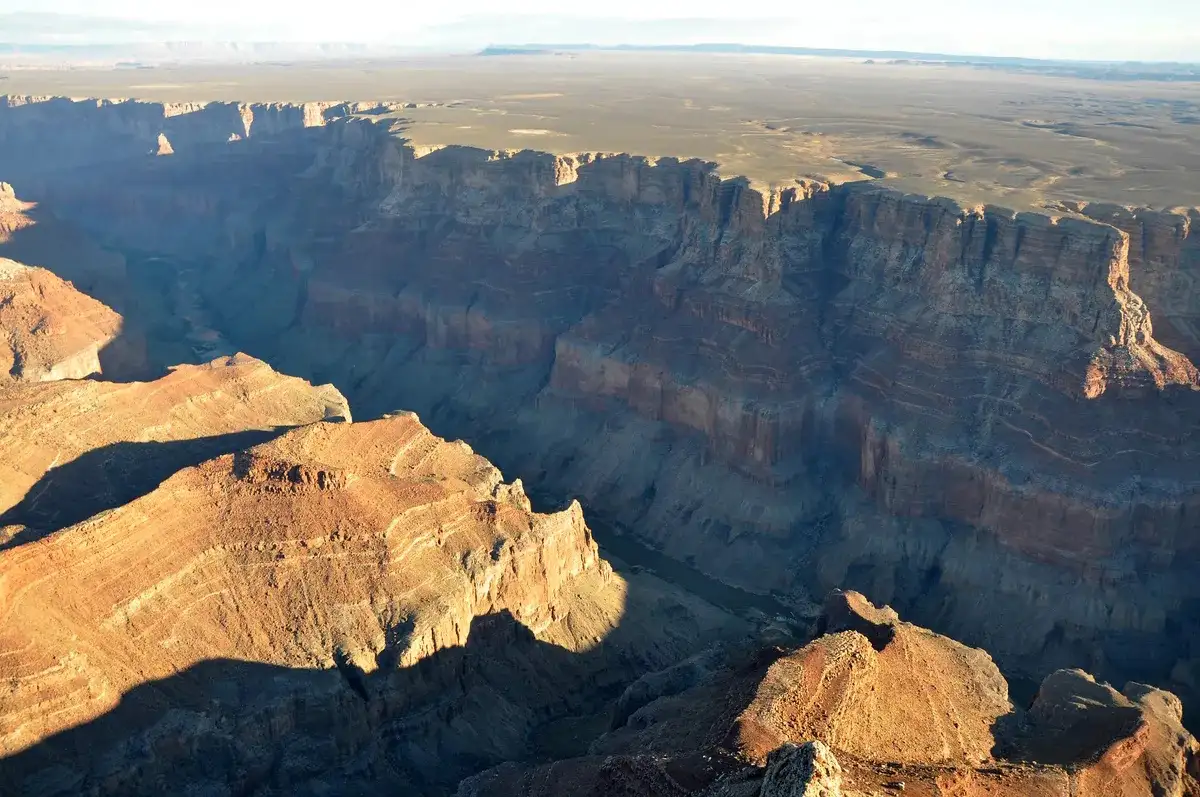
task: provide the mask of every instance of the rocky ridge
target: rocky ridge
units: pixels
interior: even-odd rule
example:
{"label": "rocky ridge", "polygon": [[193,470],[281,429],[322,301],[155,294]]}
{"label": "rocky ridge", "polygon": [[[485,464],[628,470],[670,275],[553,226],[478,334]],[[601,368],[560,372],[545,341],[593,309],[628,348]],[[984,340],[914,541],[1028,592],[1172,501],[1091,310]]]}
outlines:
{"label": "rocky ridge", "polygon": [[[577,502],[552,514],[533,513],[520,481],[505,483],[499,471],[465,445],[435,438],[411,412],[353,424],[347,401],[335,388],[281,375],[259,360],[240,354],[197,366],[180,365],[155,381],[118,383],[52,372],[0,387],[0,794],[134,794],[211,789],[293,794],[384,790],[441,795],[482,766],[527,756],[541,727],[569,715],[582,723],[629,680],[744,628],[726,614],[649,576],[621,577],[600,557]],[[93,332],[97,315],[119,329],[121,316],[43,270],[13,263],[3,275],[43,289],[17,292],[0,313],[0,331],[18,341],[30,314],[56,319],[56,333],[71,341]]]}
{"label": "rocky ridge", "polygon": [[180,366],[157,382],[52,381],[9,385],[0,392],[0,441],[2,484],[0,491],[0,521],[44,529],[61,527],[61,518],[82,519],[97,509],[120,505],[147,482],[168,477],[184,463],[197,464],[209,452],[268,438],[279,429],[331,418],[350,418],[347,402],[331,384],[317,388],[299,379],[280,376],[262,361],[239,355],[202,366]]}
{"label": "rocky ridge", "polygon": [[[647,578],[632,584],[601,560],[577,502],[556,514],[534,514],[519,481],[507,485],[494,467],[464,444],[437,439],[410,413],[354,424],[339,393],[276,374],[264,364],[242,356],[200,367],[179,367],[157,382],[125,384],[66,380],[0,390],[8,494],[0,559],[0,758],[5,793],[136,794],[190,787],[297,793],[390,788],[437,795],[486,764],[525,756],[535,729],[565,714],[587,713],[646,668],[662,667],[733,627],[724,613]],[[671,632],[650,634],[670,617]]]}

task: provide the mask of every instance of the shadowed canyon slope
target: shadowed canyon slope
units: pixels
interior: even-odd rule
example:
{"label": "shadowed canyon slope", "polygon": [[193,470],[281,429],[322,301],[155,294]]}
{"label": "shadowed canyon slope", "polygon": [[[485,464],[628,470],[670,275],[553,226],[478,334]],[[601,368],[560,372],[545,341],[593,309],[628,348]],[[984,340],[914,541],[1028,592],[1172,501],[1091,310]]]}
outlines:
{"label": "shadowed canyon slope", "polygon": [[[126,316],[116,347],[142,341],[147,372],[174,365],[156,334],[175,331],[161,308],[182,307],[208,331],[284,373],[337,386],[364,424],[325,424],[201,451],[177,448],[130,493],[115,485],[78,497],[56,452],[64,445],[80,473],[111,473],[106,445],[177,444],[148,418],[112,440],[48,442],[18,473],[6,516],[8,585],[32,579],[5,611],[60,611],[95,637],[86,663],[55,664],[55,639],[8,641],[29,663],[19,678],[51,678],[38,693],[79,706],[80,716],[30,734],[63,733],[11,760],[39,784],[119,784],[127,751],[113,753],[99,779],[50,767],[57,750],[82,749],[110,726],[66,727],[101,713],[158,751],[177,743],[167,705],[216,703],[255,727],[298,728],[292,677],[319,683],[313,717],[357,717],[328,739],[302,728],[280,767],[231,723],[197,735],[192,749],[215,751],[240,787],[288,790],[303,759],[339,762],[329,781],[446,788],[493,763],[530,756],[529,734],[567,715],[597,715],[608,693],[560,705],[573,680],[604,676],[615,693],[637,675],[698,651],[724,619],[655,581],[647,601],[601,564],[577,508],[543,518],[481,458],[438,440],[432,470],[404,459],[406,434],[437,441],[401,410],[415,410],[435,433],[465,439],[509,472],[555,498],[580,497],[591,516],[721,580],[801,605],[835,587],[852,587],[933,629],[987,649],[1004,669],[1032,679],[1066,667],[1196,692],[1200,402],[1197,213],[1078,204],[1054,217],[899,193],[868,184],[804,183],[761,192],[701,161],[446,148],[420,152],[345,105],[279,112],[280,124],[231,140],[226,117],[208,109],[55,101],[0,106],[0,173],[29,204],[0,252],[76,280],[37,236],[54,223],[80,230],[120,256],[123,272],[92,270],[94,293]],[[852,794],[903,779],[917,794],[1093,794],[1194,793],[1184,774],[1193,751],[1173,697],[1134,685],[1121,694],[1069,672],[1047,681],[1029,715],[1011,712],[1005,683],[985,655],[885,618],[866,628],[829,625],[831,635],[774,661],[690,660],[673,695],[704,688],[726,712],[698,729],[684,700],[685,723],[660,728],[664,755],[708,755],[735,767],[680,786],[701,765],[642,758],[656,730],[619,749],[622,723],[573,764],[581,793],[695,793],[781,747],[820,738],[839,758]],[[76,582],[36,580],[60,550],[86,584],[90,557],[122,544],[141,556],[136,530],[157,517],[173,557],[149,562],[96,605],[66,601]],[[868,695],[914,682],[912,705],[931,706],[930,738],[890,736],[888,723],[830,715],[823,700],[866,714],[899,710]],[[61,390],[75,402],[181,384],[215,369],[269,367],[242,357],[177,368],[155,383],[14,385],[10,391]],[[477,756],[468,737],[497,683],[530,665],[536,670]],[[1055,759],[1071,705],[1118,717],[1109,736]],[[254,414],[187,439],[308,423],[336,413],[331,393],[313,397],[318,418]],[[517,767],[485,775],[467,794],[539,793],[537,768]],[[272,598],[273,584],[292,578],[337,617]],[[678,638],[659,643],[638,632],[665,616],[689,617]],[[128,776],[141,788],[166,779],[165,751]],[[428,700],[450,683],[455,696],[432,725]],[[742,789],[712,794],[758,794],[773,777],[756,768]],[[146,639],[166,652],[152,668],[132,654]],[[39,488],[84,509],[64,518]],[[532,572],[511,595],[497,572]],[[394,564],[416,555],[430,584]],[[418,747],[458,763],[439,774]],[[558,550],[564,555],[523,564],[522,551]],[[788,696],[815,669],[830,680]],[[400,594],[409,603],[385,607],[371,596]],[[211,579],[233,581],[213,605]],[[406,732],[428,741],[394,752]],[[281,688],[239,692],[243,680]]]}
{"label": "shadowed canyon slope", "polygon": [[703,795],[709,797],[860,796],[901,793],[933,797],[1047,797],[1197,793],[1197,742],[1180,725],[1178,702],[1174,695],[1131,683],[1122,694],[1076,670],[1060,670],[1046,679],[1029,711],[1012,708],[1005,683],[988,655],[902,622],[888,609],[878,610],[857,593],[833,593],[822,616],[822,635],[801,649],[764,651],[750,658],[711,663],[678,688],[653,695],[592,745],[591,755],[538,768],[504,765],[463,782],[458,797],[514,795]]}
{"label": "shadowed canyon slope", "polygon": [[[493,466],[465,445],[435,438],[410,412],[355,425],[345,398],[332,385],[314,386],[241,354],[200,365],[178,365],[154,382],[113,382],[51,374],[0,384],[0,683],[0,794],[144,794],[168,791],[447,794],[465,776],[507,760],[524,760],[547,745],[571,752],[604,718],[605,703],[641,674],[668,665],[718,640],[741,638],[746,623],[647,574],[619,575],[600,557],[577,502],[552,515],[534,514],[520,482],[506,484]],[[30,313],[53,319],[49,333],[70,341],[88,337],[98,316],[121,328],[121,316],[45,271],[13,263],[10,272],[45,290],[19,290],[0,316],[5,334],[22,341]]]}

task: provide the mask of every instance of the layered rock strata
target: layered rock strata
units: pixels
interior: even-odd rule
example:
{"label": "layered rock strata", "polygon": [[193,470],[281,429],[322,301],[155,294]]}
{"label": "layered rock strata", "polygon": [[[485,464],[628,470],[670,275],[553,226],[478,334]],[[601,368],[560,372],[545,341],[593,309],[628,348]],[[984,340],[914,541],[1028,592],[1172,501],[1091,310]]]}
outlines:
{"label": "layered rock strata", "polygon": [[[0,383],[0,789],[0,794],[149,794],[163,791],[446,794],[465,774],[560,743],[555,722],[587,729],[602,717],[592,715],[631,680],[745,628],[727,614],[650,576],[620,577],[600,557],[577,502],[551,515],[534,513],[520,481],[505,483],[498,470],[464,444],[437,439],[409,412],[355,425],[345,398],[335,388],[281,375],[259,360],[240,354],[199,366],[178,366],[152,383],[61,379]],[[12,274],[58,290],[16,293],[0,311],[5,336],[18,340],[30,312],[54,319],[56,332],[72,340],[92,333],[96,318],[61,308],[64,296],[118,324],[120,317],[44,271],[13,265]]]}
{"label": "layered rock strata", "polygon": [[990,650],[1007,666],[1035,674],[1064,665],[1188,686],[1194,679],[1195,544],[1197,384],[1189,275],[1195,270],[1194,212],[1107,211],[1085,206],[1059,217],[962,206],[866,185],[799,184],[764,194],[704,163],[671,159],[484,152],[452,147],[419,154],[376,125],[350,120],[204,156],[143,157],[38,186],[39,199],[115,245],[204,262],[202,291],[234,342],[288,371],[337,384],[369,414],[413,408],[439,432],[469,438],[498,463],[557,494],[573,494],[667,552],[739,585],[801,596],[847,583],[902,608],[916,619]]}
{"label": "layered rock strata", "polygon": [[48,271],[0,258],[0,328],[6,336],[0,340],[0,379],[42,381],[66,378],[80,378],[101,372],[100,351],[116,338],[121,328],[121,317],[103,304],[75,290],[73,286]]}
{"label": "layered rock strata", "polygon": [[308,102],[299,104],[270,102],[254,103],[214,102],[161,103],[129,99],[90,99],[55,96],[30,96],[0,95],[0,161],[10,180],[50,170],[68,169],[101,161],[113,161],[150,154],[172,154],[209,145],[241,141],[254,137],[270,137],[288,131],[321,126],[356,113],[385,111],[388,107],[379,103]]}
{"label": "layered rock strata", "polygon": [[1181,727],[1179,701],[1169,693],[1132,683],[1121,693],[1079,671],[1058,671],[1047,678],[1028,712],[1009,703],[1007,685],[987,655],[880,613],[859,594],[831,594],[822,626],[829,631],[800,650],[768,652],[715,667],[694,686],[653,699],[593,744],[592,755],[543,767],[506,765],[463,781],[459,797],[620,794],[647,797],[697,795],[708,797],[858,797],[900,793],[934,797],[1068,797],[1200,794],[1200,743]]}
{"label": "layered rock strata", "polygon": [[[279,377],[260,363],[241,361],[207,369],[181,368],[152,386],[54,382],[55,395],[7,397],[24,408],[5,435],[44,441],[34,456],[55,448],[69,471],[80,419],[66,390],[91,388],[91,417],[114,436],[136,416],[144,438],[172,429],[181,438],[197,416],[252,428],[236,408],[309,422],[264,443],[209,457],[194,465],[172,460],[173,476],[66,528],[36,511],[38,500],[69,505],[61,482],[34,487],[18,507],[31,521],[0,552],[0,766],[6,791],[46,794],[145,794],[184,789],[271,793],[445,793],[463,776],[493,763],[526,757],[538,728],[563,716],[592,712],[645,668],[661,667],[718,633],[729,622],[723,613],[664,588],[621,579],[600,557],[577,502],[554,514],[534,514],[519,481],[506,485],[497,469],[465,445],[437,439],[410,413],[363,423],[320,421],[336,393],[310,387],[292,412],[308,408],[307,420],[278,412],[279,402],[295,402],[298,380]],[[206,393],[203,384],[223,369],[244,372]],[[103,413],[103,400],[118,392],[126,419]],[[146,409],[158,403],[160,423]]]}
{"label": "layered rock strata", "polygon": [[270,438],[283,429],[329,418],[350,418],[345,398],[331,385],[315,387],[300,379],[281,376],[261,361],[242,355],[199,366],[181,366],[156,382],[118,383],[87,380],[11,384],[0,389],[0,526],[9,525],[8,534],[18,541],[80,521],[103,509],[117,507],[166,478],[185,465],[194,465],[218,452],[226,452]]}

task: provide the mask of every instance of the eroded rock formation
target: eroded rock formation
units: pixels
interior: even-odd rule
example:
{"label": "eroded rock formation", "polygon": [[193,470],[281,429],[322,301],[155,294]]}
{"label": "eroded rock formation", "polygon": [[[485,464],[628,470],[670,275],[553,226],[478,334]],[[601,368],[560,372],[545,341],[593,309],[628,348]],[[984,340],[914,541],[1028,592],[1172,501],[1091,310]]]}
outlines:
{"label": "eroded rock formation", "polygon": [[116,338],[120,330],[121,319],[114,311],[90,297],[75,290],[73,286],[47,270],[27,266],[8,259],[0,259],[0,327],[7,335],[0,342],[0,379],[40,381],[68,378],[80,378],[102,372],[99,352]]}
{"label": "eroded rock formation", "polygon": [[[746,759],[760,763],[784,743],[818,738],[851,755],[914,765],[940,765],[949,762],[977,762],[989,759],[994,743],[992,728],[997,719],[1010,711],[1007,684],[987,654],[898,621],[880,626],[869,620],[842,625],[836,618],[825,626],[828,632],[800,653],[775,661],[758,685],[756,697],[734,724],[730,744]],[[842,616],[870,607],[860,595],[850,595],[860,606],[826,608],[826,618],[833,612]],[[830,600],[839,605],[848,597],[837,593]],[[871,633],[868,623],[888,633]]]}
{"label": "eroded rock formation", "polygon": [[[1175,213],[1177,236],[1140,234],[1137,254],[1127,229],[1088,220],[978,208],[861,185],[835,187],[807,184],[765,196],[738,180],[721,180],[710,164],[663,159],[482,152],[450,147],[419,156],[378,126],[356,121],[324,128],[301,180],[255,233],[245,197],[240,214],[207,216],[233,250],[213,250],[203,290],[235,340],[285,369],[341,385],[370,414],[407,406],[444,432],[471,439],[505,467],[557,494],[573,494],[667,552],[736,584],[805,596],[848,584],[903,607],[922,621],[994,651],[1006,665],[1034,674],[1059,665],[1186,682],[1195,653],[1167,632],[1191,627],[1189,563],[1195,561],[1197,379],[1184,309],[1173,311],[1170,349],[1154,337],[1153,306],[1138,294],[1143,263],[1161,264],[1145,283],[1154,291],[1173,262],[1176,285],[1195,267],[1189,213]],[[132,242],[137,235],[75,198],[73,208],[93,228]],[[203,183],[215,198],[229,189]]]}
{"label": "eroded rock formation", "polygon": [[118,161],[126,158],[239,141],[254,137],[268,137],[287,131],[321,126],[354,113],[385,108],[379,103],[308,102],[299,104],[266,102],[262,103],[206,102],[164,103],[125,99],[86,99],[55,96],[7,96],[0,96],[0,160],[9,179],[26,178],[50,168],[67,169],[100,161]]}
{"label": "eroded rock formation", "polygon": [[[722,631],[729,621],[721,612],[659,586],[632,585],[600,559],[578,503],[551,515],[534,514],[519,482],[505,484],[497,470],[465,445],[436,439],[411,413],[351,424],[337,392],[280,376],[259,362],[239,358],[227,363],[177,369],[154,384],[59,383],[6,389],[4,433],[10,454],[26,441],[10,486],[20,487],[47,473],[8,514],[22,518],[0,552],[0,763],[7,789],[40,794],[140,794],[182,787],[286,793],[395,788],[405,793],[440,793],[483,765],[526,756],[531,733],[564,714],[587,713],[647,667],[661,667]],[[297,427],[257,446],[249,433],[218,439],[170,455],[157,451],[223,425],[249,431],[264,420]],[[84,493],[100,474],[144,493],[97,498]],[[64,526],[58,513],[89,507],[83,521]],[[159,485],[138,468],[172,472]],[[103,465],[87,470],[88,457],[104,457]]]}
{"label": "eroded rock formation", "polygon": [[[757,797],[913,794],[925,796],[1098,797],[1105,795],[1199,794],[1198,742],[1180,726],[1178,704],[1174,695],[1133,683],[1122,694],[1078,671],[1060,671],[1047,678],[1028,713],[1007,701],[1007,685],[985,654],[893,618],[889,641],[874,643],[858,630],[830,633],[801,649],[730,660],[693,688],[654,700],[592,746],[593,755],[544,767],[503,766],[463,782],[459,797],[622,794]],[[827,603],[824,627],[833,629],[853,614],[853,625],[866,630],[882,627],[874,607],[858,594],[837,593]],[[615,779],[625,790],[606,791]]]}
{"label": "eroded rock formation", "polygon": [[24,531],[8,530],[19,540],[80,521],[103,509],[116,508],[186,465],[197,464],[210,456],[266,440],[283,428],[350,415],[345,399],[330,385],[315,387],[299,379],[282,376],[260,361],[239,355],[202,366],[180,366],[156,383],[117,383],[97,381],[60,381],[12,384],[0,391],[0,525],[29,526]]}
{"label": "eroded rock formation", "polygon": [[[202,289],[235,342],[289,371],[337,383],[370,414],[410,407],[447,433],[476,440],[490,456],[553,492],[575,494],[666,550],[738,584],[803,593],[848,583],[905,606],[923,620],[994,650],[1009,666],[1074,665],[1159,677],[1186,672],[1193,652],[1163,642],[1186,600],[1187,518],[1194,501],[1195,374],[1182,299],[1172,299],[1170,350],[1158,342],[1139,288],[1142,264],[1154,263],[1146,286],[1161,295],[1165,268],[1177,287],[1193,267],[1190,214],[1167,215],[1131,248],[1133,227],[968,207],[861,186],[800,185],[765,197],[737,180],[721,181],[709,164],[623,157],[511,155],[447,148],[418,157],[379,126],[352,120],[209,158],[142,159],[103,169],[44,186],[45,201],[115,244],[207,261]],[[997,600],[1010,620],[994,622]]]}
{"label": "eroded rock formation", "polygon": [[768,761],[762,785],[759,792],[762,797],[842,797],[842,775],[840,766],[830,750],[822,743],[818,741],[799,746],[788,743],[774,750]]}

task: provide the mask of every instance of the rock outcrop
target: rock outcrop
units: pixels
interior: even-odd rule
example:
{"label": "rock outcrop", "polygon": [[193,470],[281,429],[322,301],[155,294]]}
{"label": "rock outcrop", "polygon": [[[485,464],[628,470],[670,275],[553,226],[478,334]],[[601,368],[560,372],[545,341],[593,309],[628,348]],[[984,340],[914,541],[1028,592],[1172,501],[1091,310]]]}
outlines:
{"label": "rock outcrop", "polygon": [[830,750],[822,742],[816,741],[799,746],[789,743],[781,746],[771,753],[768,759],[762,785],[759,792],[760,797],[842,797],[842,775],[840,766]]}
{"label": "rock outcrop", "polygon": [[281,376],[263,362],[242,355],[199,366],[181,366],[159,381],[145,383],[116,383],[96,381],[64,381],[11,384],[0,389],[0,525],[28,526],[15,533],[18,541],[83,520],[100,510],[118,507],[185,466],[273,437],[279,429],[337,417],[350,418],[346,401],[333,386],[314,387],[303,380]]}
{"label": "rock outcrop", "polygon": [[1200,745],[1182,726],[1182,709],[1176,696],[1142,684],[1130,683],[1120,692],[1078,670],[1062,670],[1047,677],[1016,736],[1004,741],[1005,751],[1024,760],[1043,761],[1076,768],[1075,777],[1079,793],[1123,795],[1145,794],[1147,778],[1152,783],[1152,793],[1185,795],[1197,793],[1200,774]]}
{"label": "rock outcrop", "polygon": [[0,381],[9,380],[45,381],[59,379],[77,379],[101,372],[100,351],[114,340],[121,330],[121,317],[109,308],[88,296],[77,291],[74,286],[48,271],[0,258]]}
{"label": "rock outcrop", "polygon": [[[851,594],[850,599],[867,608],[854,623],[838,623],[848,612],[839,606],[826,626],[829,632],[798,653],[771,664],[758,686],[754,701],[738,716],[729,743],[743,758],[760,763],[783,744],[821,738],[837,750],[857,757],[928,766],[988,760],[995,743],[992,729],[997,719],[1010,711],[1007,684],[987,654],[899,621],[888,626],[889,637],[873,636],[867,628],[872,607],[860,595]],[[830,599],[840,604],[847,598],[839,594]]]}
{"label": "rock outcrop", "polygon": [[[303,427],[274,442],[183,469],[148,494],[34,544],[18,544],[4,556],[5,676],[20,683],[4,711],[4,752],[10,754],[108,710],[131,687],[222,656],[290,666],[333,665],[336,652],[370,673],[381,659],[409,667],[440,649],[464,644],[474,616],[506,611],[539,633],[567,611],[558,598],[559,588],[592,571],[601,585],[607,577],[576,505],[556,516],[532,516],[527,507],[494,499],[500,475],[465,447],[437,440],[410,415],[364,424],[320,424]],[[50,629],[39,617],[61,617]],[[79,666],[62,667],[65,655]]]}
{"label": "rock outcrop", "polygon": [[[1198,743],[1180,724],[1179,702],[1168,693],[1131,683],[1122,694],[1078,671],[1061,671],[1047,678],[1029,712],[1009,704],[1006,684],[984,653],[892,618],[893,637],[878,650],[859,630],[822,635],[798,651],[778,650],[739,660],[735,657],[694,688],[656,700],[593,745],[593,756],[541,767],[499,767],[463,782],[459,797],[604,794],[612,772],[639,773],[644,789],[617,794],[756,797],[911,794],[933,797],[1097,797],[1112,795],[1200,795]],[[840,593],[827,604],[822,628],[850,623],[868,629],[879,626],[880,612],[860,595]],[[711,725],[708,735],[686,732]]]}

